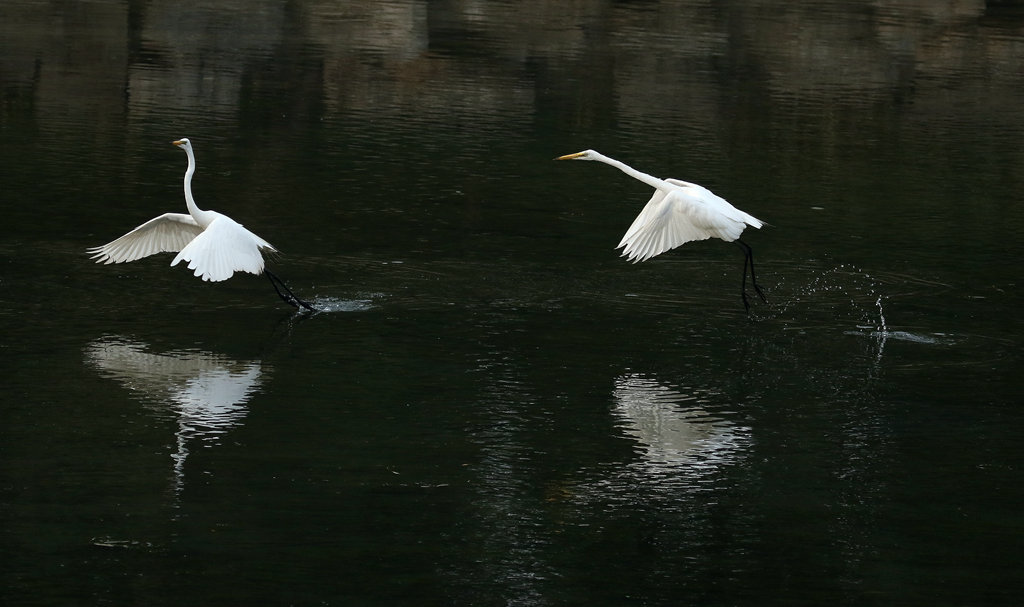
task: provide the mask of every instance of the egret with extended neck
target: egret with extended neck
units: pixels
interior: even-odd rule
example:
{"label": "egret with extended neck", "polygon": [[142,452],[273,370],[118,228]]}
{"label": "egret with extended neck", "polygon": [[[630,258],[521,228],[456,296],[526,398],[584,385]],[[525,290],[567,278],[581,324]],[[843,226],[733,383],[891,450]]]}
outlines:
{"label": "egret with extended neck", "polygon": [[741,287],[741,298],[746,310],[750,308],[746,291],[746,280],[748,269],[754,289],[763,301],[768,302],[762,290],[757,283],[751,247],[739,238],[746,227],[762,228],[764,222],[736,208],[728,202],[700,185],[675,179],[660,179],[637,170],[622,162],[591,150],[559,157],[555,160],[587,160],[598,161],[612,166],[655,189],[652,197],[628,229],[617,247],[623,249],[622,255],[634,262],[641,262],[691,241],[719,238],[727,242],[734,242],[744,251],[744,263]]}

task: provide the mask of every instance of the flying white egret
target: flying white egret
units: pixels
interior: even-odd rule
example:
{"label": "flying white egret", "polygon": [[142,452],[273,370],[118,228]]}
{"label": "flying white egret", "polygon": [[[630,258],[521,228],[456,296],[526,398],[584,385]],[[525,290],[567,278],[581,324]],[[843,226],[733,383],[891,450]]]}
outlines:
{"label": "flying white egret", "polygon": [[183,260],[188,262],[188,268],[205,281],[225,281],[239,270],[257,275],[265,273],[280,297],[288,304],[311,311],[316,311],[311,305],[295,296],[279,277],[266,269],[261,250],[277,252],[272,245],[230,218],[218,212],[199,209],[193,197],[191,183],[196,166],[195,156],[189,139],[183,138],[171,143],[187,152],[188,164],[184,177],[184,194],[189,214],[166,213],[146,222],[108,244],[88,249],[92,259],[106,264],[129,262],[161,252],[177,252],[170,265],[174,266]]}
{"label": "flying white egret", "polygon": [[764,302],[768,302],[756,280],[751,247],[740,239],[741,234],[748,225],[758,229],[764,225],[762,221],[734,207],[728,202],[700,185],[670,178],[662,180],[632,168],[624,163],[590,149],[556,158],[556,160],[595,160],[612,166],[655,189],[654,194],[626,232],[617,248],[623,248],[623,255],[636,264],[688,242],[715,237],[727,242],[734,242],[744,250],[744,263],[741,295],[745,309],[749,311],[746,289],[746,279],[748,267],[754,289]]}

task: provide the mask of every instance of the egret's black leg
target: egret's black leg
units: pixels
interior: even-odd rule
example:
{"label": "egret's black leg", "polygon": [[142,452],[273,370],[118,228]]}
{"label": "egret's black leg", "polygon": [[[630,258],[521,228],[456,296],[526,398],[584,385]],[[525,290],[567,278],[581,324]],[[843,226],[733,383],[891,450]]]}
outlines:
{"label": "egret's black leg", "polygon": [[747,271],[749,259],[745,251],[744,258],[744,265],[742,274],[741,291],[741,298],[745,308],[745,312],[749,313],[749,308],[750,308],[746,292],[746,281]]}
{"label": "egret's black leg", "polygon": [[750,273],[752,284],[756,292],[766,304],[767,300],[762,290],[756,280],[756,276],[751,246],[738,239],[734,242],[744,251],[744,264],[742,281],[741,286],[741,295],[745,308],[749,313],[749,305],[746,293],[746,279],[748,268]]}
{"label": "egret's black leg", "polygon": [[745,250],[746,255],[749,262],[750,274],[753,287],[764,303],[768,303],[766,297],[757,282],[752,251],[751,247],[741,240],[737,240]]}
{"label": "egret's black leg", "polygon": [[264,271],[277,293],[283,301],[297,308],[313,312],[317,311],[313,306],[297,297],[287,286],[282,280],[270,271],[266,269]]}
{"label": "egret's black leg", "polygon": [[270,281],[275,291],[284,301],[290,305],[295,305],[293,300],[291,300],[282,293],[273,278],[273,274],[268,271],[264,271]]}

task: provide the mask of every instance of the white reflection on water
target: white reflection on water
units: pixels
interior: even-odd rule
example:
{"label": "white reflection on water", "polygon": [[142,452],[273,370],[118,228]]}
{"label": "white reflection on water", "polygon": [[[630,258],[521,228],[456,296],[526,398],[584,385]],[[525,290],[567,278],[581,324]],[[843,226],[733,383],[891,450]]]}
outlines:
{"label": "white reflection on water", "polygon": [[175,351],[159,354],[149,352],[146,344],[126,339],[106,337],[92,342],[86,349],[86,360],[100,370],[101,375],[117,379],[141,400],[173,413],[179,426],[176,435],[177,451],[172,454],[175,495],[184,485],[184,466],[189,453],[188,443],[191,439],[212,444],[230,429],[241,424],[247,412],[246,405],[260,385],[261,365],[259,361],[240,362],[207,351]]}
{"label": "white reflection on water", "polygon": [[614,393],[615,403],[613,413],[620,421],[625,435],[638,440],[642,471],[655,473],[678,472],[687,476],[707,474],[735,462],[750,442],[750,428],[737,425],[709,414],[701,406],[708,400],[696,394],[686,395],[638,373],[629,373],[617,378]]}

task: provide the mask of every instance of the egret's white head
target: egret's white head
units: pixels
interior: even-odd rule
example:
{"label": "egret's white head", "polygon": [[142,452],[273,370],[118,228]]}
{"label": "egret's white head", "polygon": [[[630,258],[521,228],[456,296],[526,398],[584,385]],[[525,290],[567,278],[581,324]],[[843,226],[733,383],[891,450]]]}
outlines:
{"label": "egret's white head", "polygon": [[558,157],[554,160],[596,160],[599,155],[595,150],[587,150],[576,153]]}
{"label": "egret's white head", "polygon": [[183,149],[187,149],[191,147],[190,140],[187,138],[182,138],[172,142],[172,144],[179,147]]}

